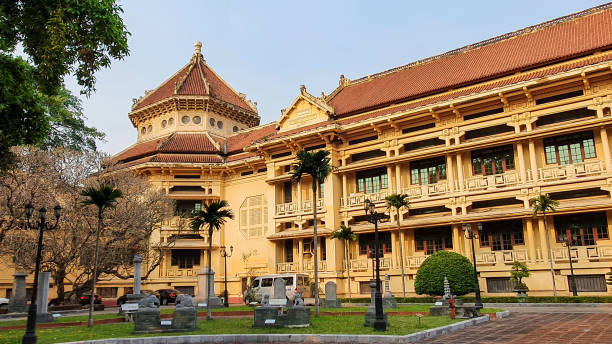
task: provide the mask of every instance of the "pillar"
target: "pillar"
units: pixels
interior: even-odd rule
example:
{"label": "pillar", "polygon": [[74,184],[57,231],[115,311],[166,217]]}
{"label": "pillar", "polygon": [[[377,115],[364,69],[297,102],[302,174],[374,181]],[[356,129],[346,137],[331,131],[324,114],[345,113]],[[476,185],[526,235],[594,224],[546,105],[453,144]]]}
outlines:
{"label": "pillar", "polygon": [[[302,210],[302,194],[301,185],[301,181],[297,183],[297,207],[295,208]],[[314,207],[314,204],[313,205]]]}
{"label": "pillar", "polygon": [[50,272],[47,271],[39,273],[38,285],[37,294],[37,322],[51,322],[54,318],[48,311],[49,286],[50,276]]}
{"label": "pillar", "polygon": [[396,183],[392,176],[393,169],[391,165],[386,165],[387,173],[388,187],[389,193],[394,193],[396,188]]}
{"label": "pillar", "polygon": [[612,172],[612,160],[610,154],[610,148],[608,139],[607,130],[604,126],[600,129],[601,143],[602,141],[603,152],[606,170],[607,174]]}
{"label": "pillar", "polygon": [[545,225],[544,227],[544,222],[543,218],[538,218],[538,225],[540,241],[540,246],[543,260],[548,261],[550,258],[549,254],[549,250],[547,246],[546,235],[547,235]]}
{"label": "pillar", "polygon": [[533,223],[531,219],[527,218],[528,219],[524,219],[524,225],[525,223],[527,241],[526,243],[528,250],[529,257],[529,261],[531,261],[535,262],[537,257],[535,236],[533,228]]}
{"label": "pillar", "polygon": [[347,182],[347,177],[346,173],[343,173],[342,176],[342,197],[344,198],[348,197]]}
{"label": "pillar", "polygon": [[403,252],[405,256],[401,256],[401,253],[399,259],[401,259],[404,263],[405,268],[406,266],[406,261],[405,257],[410,255],[412,254],[411,252],[407,252],[407,249],[405,243],[406,238],[405,234],[405,230],[400,229],[399,234],[399,241],[400,253]]}
{"label": "pillar", "polygon": [[303,244],[303,239],[298,239],[298,265],[297,269],[299,273],[300,272],[304,271],[303,256],[304,251]]}
{"label": "pillar", "polygon": [[142,263],[143,259],[139,254],[135,255],[133,259],[134,267],[134,273],[133,290],[133,294],[140,294],[141,290]]}
{"label": "pillar", "polygon": [[399,267],[398,258],[399,254],[398,239],[398,235],[395,231],[391,231],[391,239],[393,247],[393,254],[391,255],[392,259],[392,267],[395,268]]}
{"label": "pillar", "polygon": [[462,157],[461,153],[457,153],[457,165],[458,179],[459,189],[462,193],[464,189],[464,183],[463,168]]}
{"label": "pillar", "polygon": [[407,228],[406,234],[405,241],[403,241],[405,249],[404,251],[406,256],[410,256],[414,255],[415,243],[415,230],[412,228],[408,229]]}
{"label": "pillar", "polygon": [[528,181],[527,178],[525,162],[523,149],[522,142],[518,142],[517,145],[518,161],[520,177],[522,182],[525,183]]}
{"label": "pillar", "polygon": [[27,309],[26,280],[27,273],[22,272],[18,272],[13,275],[14,277],[14,283],[13,294],[10,299],[8,309],[8,313],[25,313]]}
{"label": "pillar", "polygon": [[529,140],[528,145],[529,149],[530,161],[531,170],[532,174],[532,178],[534,182],[537,182],[539,178],[538,177],[538,171],[537,162],[536,158],[535,145],[533,140]]}
{"label": "pillar", "polygon": [[460,229],[460,225],[458,224],[453,224],[452,227],[452,233],[453,247],[455,252],[461,254],[463,253],[461,247],[461,242],[460,235],[461,237]]}
{"label": "pillar", "polygon": [[448,154],[446,158],[447,162],[447,178],[449,185],[449,191],[452,192],[454,191],[454,186],[455,188],[454,181],[454,177],[453,162],[452,155]]}
{"label": "pillar", "polygon": [[395,167],[395,171],[396,189],[398,194],[401,194],[402,192],[401,177],[401,168],[400,164],[396,164]]}

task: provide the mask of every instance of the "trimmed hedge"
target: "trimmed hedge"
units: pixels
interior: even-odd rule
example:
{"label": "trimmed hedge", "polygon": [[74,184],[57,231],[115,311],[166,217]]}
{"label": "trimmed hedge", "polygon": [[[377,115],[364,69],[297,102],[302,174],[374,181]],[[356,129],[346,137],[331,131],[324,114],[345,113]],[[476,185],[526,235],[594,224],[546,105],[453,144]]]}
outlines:
{"label": "trimmed hedge", "polygon": [[[528,303],[612,303],[612,296],[580,296],[576,297],[570,296],[561,296],[557,297],[551,296],[529,296],[526,301]],[[482,297],[482,303],[519,303],[519,298],[512,296],[500,297]],[[408,297],[404,298],[400,297],[396,297],[395,300],[399,303],[433,303],[434,299],[431,297]],[[340,301],[344,303],[369,303],[371,298],[354,298],[350,299],[346,298],[341,298]],[[464,302],[471,303],[475,302],[475,296],[462,296],[461,298]]]}
{"label": "trimmed hedge", "polygon": [[444,278],[447,278],[450,286],[451,294],[460,296],[474,291],[474,268],[471,262],[463,255],[449,251],[439,251],[426,258],[418,270],[416,276],[414,285],[416,294],[437,295],[439,296],[444,295]]}

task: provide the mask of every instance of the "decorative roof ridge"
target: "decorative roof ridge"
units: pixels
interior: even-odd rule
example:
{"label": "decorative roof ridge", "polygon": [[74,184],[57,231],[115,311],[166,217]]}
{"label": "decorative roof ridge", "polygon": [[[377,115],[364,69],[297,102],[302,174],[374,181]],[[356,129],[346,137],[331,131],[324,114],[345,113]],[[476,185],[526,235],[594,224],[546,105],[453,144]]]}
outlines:
{"label": "decorative roof ridge", "polygon": [[217,73],[209,66],[208,70],[212,73],[222,82],[233,92],[240,98],[244,100],[254,113],[258,114],[257,106],[257,102],[253,102],[251,101],[246,98],[246,94],[238,92],[222,77]]}
{"label": "decorative roof ridge", "polygon": [[604,4],[550,20],[545,22],[533,25],[468,45],[419,60],[400,66],[396,67],[380,72],[365,76],[354,80],[350,80],[341,75],[339,85],[328,97],[333,98],[341,89],[365,82],[416,66],[449,56],[473,50],[525,34],[537,31],[576,19],[607,10],[612,9],[612,2]]}
{"label": "decorative roof ridge", "polygon": [[214,139],[213,138],[208,132],[209,131],[205,131],[204,133],[207,138],[209,139],[212,144],[217,150],[221,151],[221,147],[219,143]]}
{"label": "decorative roof ridge", "polygon": [[[143,101],[148,97],[153,94],[178,74],[191,64],[191,61],[189,62],[179,69],[168,78],[161,83],[155,88],[151,90],[146,90],[144,95],[138,98],[132,98],[132,102],[133,102],[130,113],[131,112],[133,112],[136,107]],[[143,109],[147,108],[159,102],[154,103],[146,106],[142,108]]]}
{"label": "decorative roof ridge", "polygon": [[247,133],[253,131],[260,130],[268,126],[270,126],[274,125],[274,126],[278,125],[278,121],[274,121],[272,122],[252,127],[243,129],[238,131],[239,132],[232,133],[229,137],[228,135],[227,139],[233,138],[232,137]]}

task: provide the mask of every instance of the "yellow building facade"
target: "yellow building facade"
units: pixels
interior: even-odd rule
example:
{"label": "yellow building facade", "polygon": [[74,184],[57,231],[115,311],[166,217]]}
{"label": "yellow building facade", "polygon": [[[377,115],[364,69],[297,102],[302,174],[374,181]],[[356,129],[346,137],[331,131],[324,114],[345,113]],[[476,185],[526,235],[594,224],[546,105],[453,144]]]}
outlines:
{"label": "yellow building facade", "polygon": [[[277,122],[260,125],[256,105],[230,87],[205,62],[199,42],[189,63],[157,88],[135,102],[129,116],[139,134],[137,143],[113,157],[118,165],[148,177],[152,185],[163,188],[176,203],[177,216],[167,220],[151,240],[166,243],[161,264],[144,283],[145,290],[171,287],[195,294],[198,271],[205,266],[208,244],[206,236],[190,232],[179,215],[200,209],[202,203],[225,198],[236,215],[213,238],[212,254],[217,293],[221,293],[226,274],[231,298],[238,301],[252,276],[291,272],[313,274],[314,264],[319,263],[321,286],[328,281],[337,282],[340,295],[368,296],[372,269],[373,225],[367,222],[362,205],[369,198],[379,212],[387,212],[385,197],[396,192],[409,195],[410,207],[402,211],[398,230],[394,211],[390,220],[380,225],[382,245],[381,274],[389,274],[393,294],[401,295],[401,266],[403,261],[408,295],[414,296],[414,278],[422,261],[437,250],[451,250],[472,258],[471,244],[464,234],[464,227],[482,228],[475,244],[480,286],[485,295],[514,295],[508,278],[513,261],[525,263],[533,274],[525,281],[532,295],[552,295],[551,259],[559,295],[569,295],[570,255],[573,261],[578,289],[582,295],[612,295],[612,286],[605,285],[605,273],[612,271],[612,242],[609,235],[612,222],[612,160],[609,129],[612,124],[612,7],[608,4],[504,35],[423,60],[355,80],[340,76],[338,87],[329,94],[311,95],[303,85]],[[317,204],[313,204],[311,180],[293,183],[288,175],[298,150],[329,150],[334,170],[318,191]],[[547,193],[561,205],[547,216],[547,229],[541,216],[534,219],[529,199]],[[344,243],[328,236],[343,223],[350,226],[359,238],[349,246],[350,259],[344,257]],[[109,294],[121,295],[132,281],[100,281]],[[319,224],[319,256],[314,260],[312,242],[314,220]],[[225,273],[219,247],[234,247]],[[569,249],[562,244],[568,236],[573,240]],[[312,215],[313,205],[319,210],[316,220]]]}

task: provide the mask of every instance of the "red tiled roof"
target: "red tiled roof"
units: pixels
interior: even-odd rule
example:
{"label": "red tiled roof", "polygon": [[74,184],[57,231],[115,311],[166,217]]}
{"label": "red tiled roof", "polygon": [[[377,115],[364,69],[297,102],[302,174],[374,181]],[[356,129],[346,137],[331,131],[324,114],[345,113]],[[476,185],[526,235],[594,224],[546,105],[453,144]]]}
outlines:
{"label": "red tiled roof", "polygon": [[610,49],[612,44],[612,6],[608,4],[601,6],[605,9],[596,13],[552,21],[550,25],[546,23],[511,34],[502,36],[500,40],[493,39],[488,42],[476,44],[476,48],[471,47],[420,62],[376,75],[369,79],[355,81],[337,93],[329,102],[334,108],[337,115],[343,115],[376,108],[411,99],[440,92],[536,67],[602,50]]}
{"label": "red tiled roof", "polygon": [[137,110],[153,104],[176,95],[209,96],[234,105],[251,112],[256,113],[252,108],[215,73],[204,61],[201,54],[193,57],[190,62],[157,88],[146,95],[134,106],[132,110]]}
{"label": "red tiled roof", "polygon": [[150,161],[155,162],[162,162],[185,163],[222,163],[223,159],[217,155],[191,154],[158,154]]}
{"label": "red tiled roof", "polygon": [[234,135],[227,138],[227,143],[228,147],[227,149],[228,153],[238,152],[243,150],[243,148],[249,145],[254,142],[263,138],[272,136],[276,134],[276,123],[271,123],[266,125],[265,125],[245,131],[245,132]]}
{"label": "red tiled roof", "polygon": [[227,162],[232,162],[249,158],[257,156],[256,155],[256,154],[248,152],[243,152],[245,153],[239,153],[231,155],[227,157]]}
{"label": "red tiled roof", "polygon": [[206,134],[192,133],[175,133],[157,139],[136,144],[115,156],[112,160],[119,162],[126,162],[146,156],[150,156],[156,153],[210,153],[219,154],[220,152],[211,141]]}

